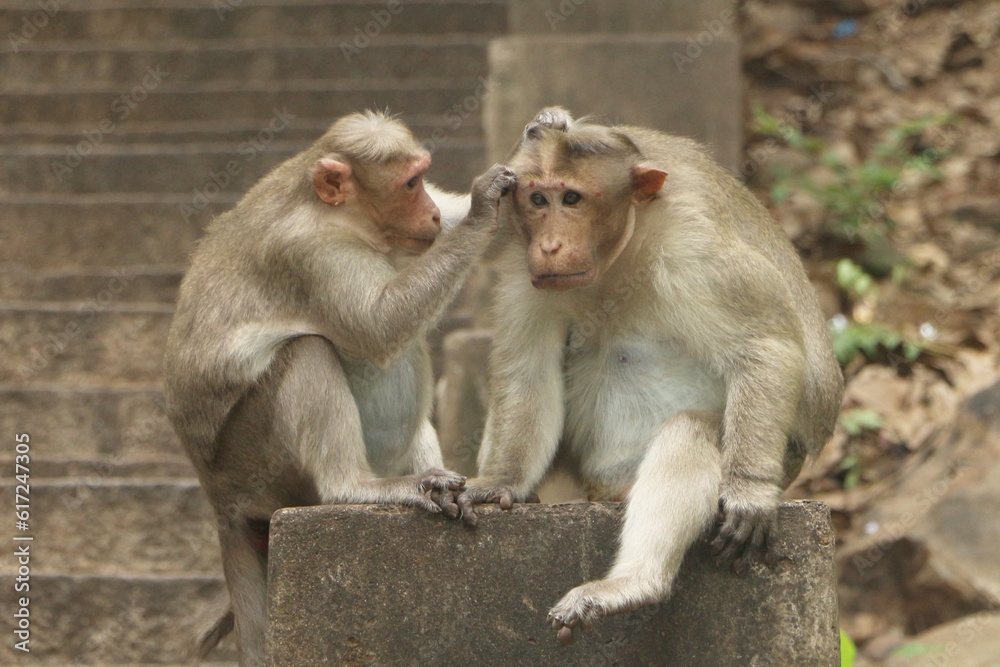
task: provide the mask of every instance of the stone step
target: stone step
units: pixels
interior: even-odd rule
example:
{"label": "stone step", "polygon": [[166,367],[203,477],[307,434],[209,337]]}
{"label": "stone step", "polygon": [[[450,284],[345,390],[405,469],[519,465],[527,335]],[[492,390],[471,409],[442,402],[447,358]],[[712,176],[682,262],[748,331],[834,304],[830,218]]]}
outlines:
{"label": "stone step", "polygon": [[[112,479],[99,476],[61,480],[36,480],[31,476],[28,531],[16,529],[14,511],[6,513],[0,521],[7,536],[33,536],[31,571],[39,574],[142,575],[189,575],[222,576],[221,563],[214,515],[197,479]],[[14,499],[16,483],[12,472],[0,480],[0,489],[5,497]],[[0,565],[0,575],[16,574],[16,562],[5,558]],[[45,445],[33,441],[32,451]]]}
{"label": "stone step", "polygon": [[[97,146],[84,141],[89,154],[81,157],[76,146],[41,145],[0,147],[0,196],[37,192],[78,193],[123,192],[168,192],[189,194],[188,205],[182,217],[188,217],[221,194],[241,195],[276,165],[300,152],[307,144],[276,139],[269,143],[232,145],[215,143],[198,145],[164,144]],[[457,139],[435,151],[434,180],[447,184],[462,182],[467,189],[475,170],[482,167],[483,144],[479,141]]]}
{"label": "stone step", "polygon": [[[38,282],[45,282],[45,272],[90,272],[114,275],[118,271],[137,277],[126,289],[120,291],[121,299],[134,301],[133,295],[143,293],[137,273],[167,273],[184,267],[194,242],[212,217],[229,209],[243,192],[226,191],[186,219],[180,208],[191,202],[191,194],[168,195],[143,193],[131,194],[56,195],[46,193],[0,197],[4,213],[0,220],[0,269],[37,275]],[[11,274],[2,284],[1,297],[5,302],[25,293],[26,287],[16,287],[19,279]],[[101,290],[90,291],[89,287],[73,288],[86,294],[84,300],[96,297]]]}
{"label": "stone step", "polygon": [[[160,384],[137,384],[115,387],[35,383],[37,384],[0,385],[0,428],[6,433],[28,433],[33,443],[32,460],[42,466],[41,474],[48,476],[65,476],[71,474],[108,477],[161,475],[194,477],[193,471],[165,413]],[[8,448],[0,460],[13,459],[12,450]]]}
{"label": "stone step", "polygon": [[171,2],[151,0],[52,0],[60,9],[46,17],[36,16],[40,8],[37,0],[5,0],[0,6],[0,34],[9,42],[8,33],[13,32],[28,39],[15,41],[18,46],[53,40],[77,40],[122,43],[149,43],[173,38],[193,42],[215,39],[231,39],[258,42],[280,42],[295,38],[338,38],[337,42],[350,41],[367,30],[372,44],[376,44],[394,35],[434,35],[500,33],[506,30],[506,3],[501,0],[407,0],[403,3],[365,0],[300,0],[285,3],[279,0],[221,0],[211,3],[194,0]]}
{"label": "stone step", "polygon": [[6,303],[65,301],[84,301],[98,297],[106,291],[114,294],[115,299],[124,303],[152,303],[171,304],[175,302],[183,270],[180,266],[164,267],[149,267],[139,266],[120,269],[97,269],[86,272],[59,270],[44,272],[25,270],[0,270],[0,294]]}
{"label": "stone step", "polygon": [[[0,664],[30,664],[53,665],[81,664],[186,664],[195,639],[226,606],[225,582],[219,577],[197,576],[160,577],[43,575],[31,575],[29,593],[15,591],[13,575],[0,578],[0,603],[5,611],[0,629],[7,639],[0,648]],[[13,648],[13,612],[18,609],[18,599],[27,595],[30,600],[30,657]],[[221,663],[236,662],[235,646],[230,636],[212,655],[211,660]]]}
{"label": "stone step", "polygon": [[[261,120],[227,118],[196,121],[134,121],[118,124],[111,133],[103,133],[102,144],[126,144],[219,143],[236,145],[255,137],[262,130]],[[14,123],[0,127],[0,145],[11,144],[75,144],[92,135],[96,125],[89,120],[78,119],[71,123]],[[434,130],[444,126],[450,138],[479,138],[482,130],[477,123],[466,122],[457,128],[443,119],[441,113],[406,114],[403,119],[418,138],[429,141]],[[325,115],[317,118],[296,117],[291,125],[281,131],[281,138],[285,141],[307,144],[319,138],[335,120],[335,116]]]}
{"label": "stone step", "polygon": [[167,332],[173,309],[168,305],[118,303],[113,300],[103,305],[96,300],[83,303],[0,304],[0,383],[18,383],[31,384],[51,382],[96,386],[159,382]]}
{"label": "stone step", "polygon": [[486,38],[481,37],[427,44],[426,40],[415,38],[396,40],[396,44],[375,43],[361,54],[345,56],[337,42],[326,41],[312,45],[293,44],[271,45],[208,42],[152,47],[147,44],[109,48],[108,43],[41,43],[14,53],[0,54],[0,92],[32,90],[40,84],[55,89],[87,83],[109,84],[126,91],[128,83],[141,84],[149,72],[162,72],[164,80],[174,85],[222,80],[271,84],[308,73],[345,81],[375,78],[387,79],[421,77],[432,71],[436,77],[475,77],[486,73]]}
{"label": "stone step", "polygon": [[486,89],[478,78],[367,79],[363,80],[307,79],[284,80],[267,85],[237,80],[190,83],[175,85],[166,77],[157,85],[151,78],[145,88],[140,81],[60,87],[53,91],[46,83],[39,83],[0,95],[0,124],[39,123],[73,124],[85,119],[93,129],[104,127],[105,134],[127,121],[168,122],[217,120],[231,117],[252,120],[259,131],[266,127],[277,111],[285,111],[296,118],[327,118],[331,121],[344,114],[364,108],[386,108],[405,117],[416,114],[439,114],[439,125],[449,131],[466,124],[480,126],[478,112]]}

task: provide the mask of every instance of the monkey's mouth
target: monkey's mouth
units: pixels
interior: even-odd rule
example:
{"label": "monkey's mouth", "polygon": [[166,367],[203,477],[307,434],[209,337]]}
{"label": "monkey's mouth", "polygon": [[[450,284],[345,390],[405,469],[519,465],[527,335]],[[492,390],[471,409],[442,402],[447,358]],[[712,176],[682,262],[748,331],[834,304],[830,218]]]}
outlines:
{"label": "monkey's mouth", "polygon": [[537,289],[550,289],[558,291],[562,291],[585,285],[590,283],[593,277],[593,269],[575,273],[554,273],[548,274],[532,275],[532,285]]}

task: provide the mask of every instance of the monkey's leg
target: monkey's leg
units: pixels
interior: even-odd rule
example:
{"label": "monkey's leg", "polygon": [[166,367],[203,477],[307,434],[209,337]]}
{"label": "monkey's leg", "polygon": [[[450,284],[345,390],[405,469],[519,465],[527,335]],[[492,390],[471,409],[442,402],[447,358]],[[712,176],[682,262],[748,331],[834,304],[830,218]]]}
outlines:
{"label": "monkey's leg", "polygon": [[289,343],[291,358],[289,367],[281,379],[276,402],[283,421],[277,425],[277,433],[293,433],[292,444],[295,456],[314,481],[321,503],[378,503],[417,506],[435,513],[442,511],[440,506],[423,494],[430,489],[458,491],[465,479],[461,476],[441,470],[430,470],[424,473],[391,478],[375,478],[367,459],[360,413],[343,366],[330,342],[318,336],[306,336]]}
{"label": "monkey's leg", "polygon": [[590,582],[571,590],[548,614],[562,644],[573,641],[572,628],[587,628],[602,617],[633,610],[643,605],[657,602],[668,595],[684,555],[691,544],[711,525],[716,512],[721,470],[719,418],[708,413],[688,411],[675,414],[654,436],[628,497],[620,548],[613,566],[605,579]]}
{"label": "monkey's leg", "polygon": [[220,521],[219,535],[225,576],[230,596],[231,606],[234,614],[241,667],[262,667],[265,663],[265,639],[267,603],[266,575],[267,563],[266,556],[253,546],[257,535],[248,535],[248,527],[238,521]]}

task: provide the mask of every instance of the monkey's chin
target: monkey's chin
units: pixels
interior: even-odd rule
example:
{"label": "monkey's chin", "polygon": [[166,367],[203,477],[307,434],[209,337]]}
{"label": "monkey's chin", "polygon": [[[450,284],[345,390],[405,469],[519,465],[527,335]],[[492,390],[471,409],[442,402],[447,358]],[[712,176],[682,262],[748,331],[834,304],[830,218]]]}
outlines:
{"label": "monkey's chin", "polygon": [[433,245],[435,238],[431,238],[425,239],[421,238],[401,237],[396,237],[389,240],[391,246],[395,248],[405,250],[416,253],[421,253],[427,250]]}
{"label": "monkey's chin", "polygon": [[586,286],[592,282],[594,277],[594,269],[581,272],[568,274],[554,274],[532,275],[532,284],[534,288],[557,291],[565,291],[580,287]]}

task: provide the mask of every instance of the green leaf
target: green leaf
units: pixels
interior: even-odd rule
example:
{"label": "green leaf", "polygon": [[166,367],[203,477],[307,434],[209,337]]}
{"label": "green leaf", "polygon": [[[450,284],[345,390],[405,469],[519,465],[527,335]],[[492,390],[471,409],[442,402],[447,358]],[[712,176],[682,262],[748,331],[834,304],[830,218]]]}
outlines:
{"label": "green leaf", "polygon": [[[838,419],[847,433],[852,436],[856,436],[867,430],[875,430],[881,428],[884,422],[882,418],[877,412],[867,409],[854,409],[843,412]],[[845,457],[845,461],[850,457]]]}
{"label": "green leaf", "polygon": [[944,652],[947,647],[941,644],[923,644],[915,642],[903,645],[893,652],[893,656],[906,658],[913,657],[917,657]]}
{"label": "green leaf", "polygon": [[840,636],[841,667],[853,667],[856,659],[857,650],[855,644],[851,638],[841,628]]}

